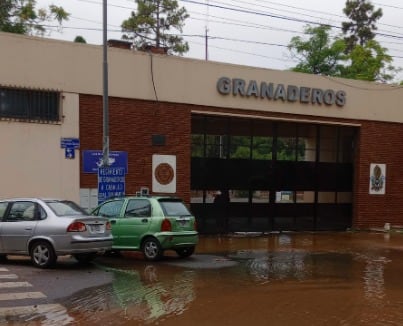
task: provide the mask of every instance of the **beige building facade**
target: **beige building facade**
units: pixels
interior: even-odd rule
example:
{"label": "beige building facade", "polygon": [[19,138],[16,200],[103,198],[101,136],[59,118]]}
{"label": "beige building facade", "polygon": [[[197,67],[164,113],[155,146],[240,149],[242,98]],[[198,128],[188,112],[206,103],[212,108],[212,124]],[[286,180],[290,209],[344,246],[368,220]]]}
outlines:
{"label": "beige building facade", "polygon": [[[403,170],[400,166],[402,152],[397,149],[400,144],[397,138],[403,135],[403,114],[401,108],[403,101],[403,89],[397,86],[364,82],[242,66],[145,53],[110,47],[108,53],[110,110],[111,130],[111,144],[114,137],[119,138],[119,122],[124,126],[125,113],[129,116],[138,108],[137,119],[146,123],[155,116],[151,124],[170,124],[164,132],[150,131],[149,138],[162,135],[170,141],[170,130],[178,127],[177,117],[183,118],[183,153],[178,144],[169,150],[153,144],[143,158],[147,168],[152,169],[152,156],[156,154],[176,156],[176,194],[197,205],[201,200],[204,208],[193,207],[202,216],[208,204],[206,197],[213,186],[195,186],[192,177],[194,168],[192,147],[193,140],[203,134],[207,143],[208,127],[198,128],[198,121],[219,118],[232,119],[230,123],[252,121],[253,126],[262,121],[275,123],[276,128],[295,126],[324,126],[354,130],[354,154],[351,190],[335,190],[340,198],[347,197],[350,205],[351,227],[373,227],[388,222],[395,224],[403,223],[402,211],[394,202],[403,199],[399,178]],[[102,46],[91,45],[0,33],[0,115],[0,132],[3,157],[0,173],[3,185],[0,197],[31,196],[68,198],[89,205],[96,200],[97,178],[83,174],[82,150],[101,150],[102,129],[85,114],[90,111],[99,118],[102,114]],[[50,121],[41,118],[7,115],[10,109],[7,105],[16,104],[15,100],[7,102],[5,97],[11,90],[49,91],[60,94],[57,120]],[[321,163],[327,161],[326,137],[322,136],[322,145],[312,145],[314,152],[309,152],[310,143],[321,136],[305,136],[306,161]],[[291,191],[295,205],[303,192],[310,203],[319,203],[321,198],[333,196],[330,190],[319,190],[312,185],[312,189],[297,187]],[[382,194],[370,194],[371,164],[378,164],[385,172]],[[144,179],[139,174],[125,187],[133,193],[143,186],[152,189],[154,171],[146,170]],[[80,139],[80,145],[73,158],[67,156],[60,143],[64,137]],[[277,189],[274,185],[258,189],[251,184],[248,204],[252,207],[254,193],[259,190],[270,192],[273,205],[283,189]],[[131,154],[143,152],[120,139],[116,147],[129,153],[129,175],[140,165],[131,163]],[[369,200],[373,200],[377,215],[364,207]],[[393,138],[385,139],[384,130],[394,130]],[[254,217],[252,213],[247,219],[250,226]],[[240,127],[237,136],[245,136]],[[274,225],[269,223],[264,227],[269,229]],[[212,130],[211,135],[221,135]]]}

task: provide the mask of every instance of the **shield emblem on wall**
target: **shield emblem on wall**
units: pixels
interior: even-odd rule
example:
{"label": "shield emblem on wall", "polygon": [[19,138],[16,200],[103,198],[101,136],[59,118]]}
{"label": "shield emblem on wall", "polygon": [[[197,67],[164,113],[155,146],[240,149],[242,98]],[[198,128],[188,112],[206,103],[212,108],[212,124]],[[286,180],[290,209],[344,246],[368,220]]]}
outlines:
{"label": "shield emblem on wall", "polygon": [[383,195],[385,194],[386,172],[386,164],[376,164],[374,163],[370,165],[370,176],[369,193],[372,194],[378,194]]}

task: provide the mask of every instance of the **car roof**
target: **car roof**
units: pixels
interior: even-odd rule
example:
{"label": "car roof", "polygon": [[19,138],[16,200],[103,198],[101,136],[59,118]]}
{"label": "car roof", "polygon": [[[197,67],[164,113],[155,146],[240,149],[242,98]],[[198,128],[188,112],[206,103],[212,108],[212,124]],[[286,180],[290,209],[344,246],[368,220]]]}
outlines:
{"label": "car roof", "polygon": [[64,199],[52,198],[48,198],[30,197],[15,197],[13,198],[1,198],[0,200],[1,202],[10,201],[40,201],[44,202],[49,201],[61,201]]}
{"label": "car roof", "polygon": [[121,199],[146,199],[165,200],[169,200],[167,199],[176,200],[183,200],[179,197],[175,196],[171,196],[153,195],[142,196],[130,195],[126,195],[128,196],[116,197],[107,199],[106,201]]}

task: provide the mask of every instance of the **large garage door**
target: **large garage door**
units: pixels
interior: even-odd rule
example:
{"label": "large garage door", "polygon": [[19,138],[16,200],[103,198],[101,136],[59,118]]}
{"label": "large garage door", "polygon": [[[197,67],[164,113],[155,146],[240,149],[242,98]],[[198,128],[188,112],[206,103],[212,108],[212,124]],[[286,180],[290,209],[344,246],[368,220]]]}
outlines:
{"label": "large garage door", "polygon": [[250,119],[193,115],[192,119],[191,200],[191,208],[197,218],[199,230],[203,233],[240,232],[263,232],[293,230],[344,230],[351,227],[352,215],[352,204],[354,143],[356,136],[357,128],[352,127]]}

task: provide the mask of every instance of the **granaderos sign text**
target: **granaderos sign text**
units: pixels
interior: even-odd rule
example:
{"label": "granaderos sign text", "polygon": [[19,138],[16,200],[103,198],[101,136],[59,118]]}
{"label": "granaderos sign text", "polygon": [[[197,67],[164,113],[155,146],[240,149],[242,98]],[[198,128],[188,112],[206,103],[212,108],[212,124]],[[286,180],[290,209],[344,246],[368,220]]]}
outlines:
{"label": "granaderos sign text", "polygon": [[279,100],[291,102],[295,102],[317,104],[323,104],[328,106],[335,105],[342,108],[346,102],[346,92],[341,90],[337,90],[328,89],[324,90],[318,88],[300,87],[292,85],[286,85],[262,82],[258,83],[255,79],[248,82],[242,79],[236,78],[220,77],[217,82],[217,91],[223,95],[246,96],[247,97],[266,98],[270,100]]}

